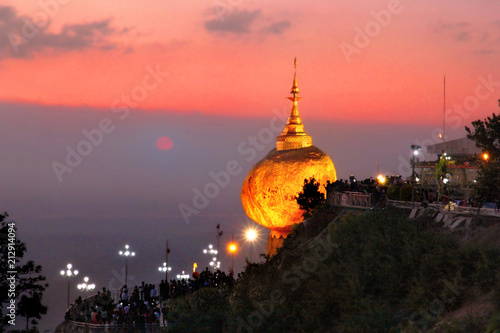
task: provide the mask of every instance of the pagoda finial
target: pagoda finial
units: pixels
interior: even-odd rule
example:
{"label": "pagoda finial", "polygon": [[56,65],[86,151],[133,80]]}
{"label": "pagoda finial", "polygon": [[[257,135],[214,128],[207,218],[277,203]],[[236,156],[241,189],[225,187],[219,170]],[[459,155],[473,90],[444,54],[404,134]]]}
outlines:
{"label": "pagoda finial", "polygon": [[[297,59],[295,56],[294,61],[294,78],[291,92],[293,96],[293,98],[289,98],[290,100],[295,101],[296,99],[296,96],[299,92],[296,76]],[[298,98],[297,100],[300,99],[301,98],[297,97]]]}
{"label": "pagoda finial", "polygon": [[297,59],[298,58],[294,57],[294,78],[296,78],[296,71],[297,63]]}
{"label": "pagoda finial", "polygon": [[293,97],[288,97],[292,102],[291,112],[284,130],[281,135],[277,137],[277,150],[283,150],[298,149],[308,147],[312,145],[312,140],[310,136],[305,133],[298,109],[298,101],[302,98],[298,96],[299,90],[296,77],[296,68],[297,60],[295,56],[294,61],[294,78],[291,92]]}

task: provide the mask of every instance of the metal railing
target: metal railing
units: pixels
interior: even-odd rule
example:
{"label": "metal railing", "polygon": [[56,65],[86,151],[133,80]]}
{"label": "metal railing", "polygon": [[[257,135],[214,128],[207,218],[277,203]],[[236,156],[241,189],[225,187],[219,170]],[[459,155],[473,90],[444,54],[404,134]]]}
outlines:
{"label": "metal railing", "polygon": [[66,320],[64,324],[64,332],[67,333],[96,333],[100,332],[119,333],[157,333],[166,331],[166,326],[161,326],[157,324],[144,324],[140,325],[136,324],[127,324],[129,325],[122,324],[118,325],[110,324],[96,324],[84,323],[68,320]]}
{"label": "metal railing", "polygon": [[328,203],[331,205],[343,207],[357,208],[368,209],[372,207],[373,200],[371,194],[367,194],[359,192],[332,192],[328,197]]}
{"label": "metal railing", "polygon": [[[493,208],[465,206],[461,206],[457,205],[452,202],[447,204],[439,203],[435,203],[423,205],[421,202],[416,202],[416,208],[424,208],[426,207],[434,209],[437,211],[443,211],[460,214],[482,215],[485,216],[495,216],[500,217],[500,213],[496,212]],[[387,200],[387,204],[395,206],[401,208],[406,208],[411,209],[411,201]]]}

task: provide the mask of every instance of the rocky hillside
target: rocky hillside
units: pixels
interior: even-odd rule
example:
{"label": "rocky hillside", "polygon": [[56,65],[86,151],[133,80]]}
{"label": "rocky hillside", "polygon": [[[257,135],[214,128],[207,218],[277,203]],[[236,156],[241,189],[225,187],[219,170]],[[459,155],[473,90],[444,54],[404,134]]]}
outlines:
{"label": "rocky hillside", "polygon": [[436,213],[426,212],[409,220],[410,210],[392,208],[364,213],[349,213],[328,207],[324,207],[304,225],[299,225],[276,255],[261,264],[249,264],[233,290],[204,290],[173,301],[169,316],[172,332],[286,332],[400,332],[492,332],[500,327],[498,307],[500,303],[500,253],[497,233],[500,229],[494,218],[485,219],[472,216],[469,224],[461,223],[452,230],[442,221],[436,222]]}

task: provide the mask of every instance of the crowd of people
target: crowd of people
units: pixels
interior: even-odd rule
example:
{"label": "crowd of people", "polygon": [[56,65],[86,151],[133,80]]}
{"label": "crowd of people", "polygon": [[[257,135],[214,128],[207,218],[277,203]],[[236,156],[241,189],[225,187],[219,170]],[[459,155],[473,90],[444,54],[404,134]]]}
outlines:
{"label": "crowd of people", "polygon": [[[333,182],[327,180],[327,184],[324,186],[328,193],[333,191],[338,192],[363,192],[367,194],[370,193],[376,193],[381,191],[380,184],[378,180],[371,177],[360,181],[355,178],[352,174],[347,180],[339,179]],[[405,183],[401,176],[387,176],[383,187],[387,187],[389,185],[402,185]]]}
{"label": "crowd of people", "polygon": [[[405,186],[411,185],[411,182],[403,180],[401,176],[385,176],[383,185],[376,179],[370,178],[359,181],[354,176],[350,176],[347,180],[340,179],[333,182],[329,181],[324,186],[329,195],[335,192],[358,192],[372,195],[374,203],[382,203],[382,206],[385,206],[386,199],[399,200],[406,200],[399,198],[399,189]],[[474,196],[463,198],[461,195],[454,192],[445,184],[444,184],[439,194],[437,188],[430,186],[423,188],[420,186],[416,186],[415,191],[415,201],[420,203],[425,207],[430,204],[437,203],[447,205],[451,203],[457,206],[481,208],[484,203],[476,200]],[[500,197],[492,203],[496,213],[500,213]],[[392,187],[392,191],[388,192]]]}
{"label": "crowd of people", "polygon": [[175,297],[199,290],[201,288],[208,287],[224,289],[230,289],[234,286],[235,280],[232,274],[227,274],[223,271],[217,270],[214,273],[207,268],[200,273],[197,272],[193,273],[193,278],[186,280],[172,280],[170,284],[170,296]]}
{"label": "crowd of people", "polygon": [[116,297],[112,297],[112,293],[104,288],[95,295],[84,299],[79,297],[66,313],[66,319],[78,322],[103,325],[145,327],[159,325],[166,326],[170,299],[180,296],[185,295],[206,287],[228,289],[233,288],[235,281],[232,274],[227,274],[219,270],[212,272],[207,268],[199,273],[195,271],[190,279],[162,280],[159,285],[147,284],[143,281],[140,286],[134,286],[131,290],[125,285],[116,293]]}

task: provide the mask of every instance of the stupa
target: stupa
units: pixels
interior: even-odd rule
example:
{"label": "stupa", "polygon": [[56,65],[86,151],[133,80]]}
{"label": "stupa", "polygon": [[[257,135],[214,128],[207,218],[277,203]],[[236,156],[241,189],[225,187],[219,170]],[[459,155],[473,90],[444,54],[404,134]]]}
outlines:
{"label": "stupa", "polygon": [[320,191],[326,193],[324,186],[328,180],[336,181],[336,173],[334,165],[329,156],[312,144],[312,138],[306,133],[299,113],[298,102],[300,100],[296,74],[296,58],[294,62],[295,71],[291,93],[293,97],[288,97],[292,102],[291,112],[282,134],[277,137],[276,148],[271,151],[251,169],[242,186],[241,199],[244,210],[251,219],[270,230],[267,246],[267,254],[274,255],[285,239],[292,230],[294,224],[303,223],[303,213],[295,198],[302,190],[304,180],[313,177],[320,183]]}

